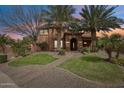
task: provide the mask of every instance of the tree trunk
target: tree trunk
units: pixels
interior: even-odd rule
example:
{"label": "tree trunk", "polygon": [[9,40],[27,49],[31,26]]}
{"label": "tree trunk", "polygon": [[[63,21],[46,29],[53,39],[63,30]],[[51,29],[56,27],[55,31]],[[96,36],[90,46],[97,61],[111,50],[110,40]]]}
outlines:
{"label": "tree trunk", "polygon": [[96,51],[96,32],[97,31],[93,30],[91,32],[91,51],[94,52]]}
{"label": "tree trunk", "polygon": [[37,47],[36,43],[33,43],[31,49],[31,51],[34,52],[32,53],[37,52]]}
{"label": "tree trunk", "polygon": [[111,49],[105,49],[105,50],[108,55],[108,61],[111,62],[112,57],[112,53]]}
{"label": "tree trunk", "polygon": [[2,51],[3,53],[7,53],[5,51],[5,46],[3,45],[1,45]]}
{"label": "tree trunk", "polygon": [[61,31],[56,31],[58,32],[57,41],[57,50],[60,50],[61,48]]}
{"label": "tree trunk", "polygon": [[36,41],[37,43],[38,36],[34,35],[31,39],[32,39],[32,52],[37,52],[38,48],[37,45]]}
{"label": "tree trunk", "polygon": [[115,56],[117,60],[119,58],[120,52],[118,50],[116,53],[116,56]]}

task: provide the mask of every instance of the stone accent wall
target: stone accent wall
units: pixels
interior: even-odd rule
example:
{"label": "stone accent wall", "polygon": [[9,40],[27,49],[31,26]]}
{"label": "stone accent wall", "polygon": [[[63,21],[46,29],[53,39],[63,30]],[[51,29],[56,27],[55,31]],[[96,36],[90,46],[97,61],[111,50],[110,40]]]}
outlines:
{"label": "stone accent wall", "polygon": [[[75,33],[75,35],[74,35],[70,32],[66,30],[68,29],[65,29],[65,30],[61,32],[61,36],[63,43],[63,48],[67,50],[68,51],[72,50],[71,49],[70,46],[70,42],[72,38],[75,38],[77,41],[77,50],[78,50],[83,47],[83,40],[86,38],[82,38],[83,33]],[[41,42],[46,41],[48,42],[48,48],[49,46],[48,50],[51,51],[55,51],[56,49],[54,46],[54,41],[57,40],[57,32],[55,28],[49,28],[48,31],[48,35],[41,35],[39,36],[39,40],[37,41]],[[91,39],[90,36],[89,38]]]}

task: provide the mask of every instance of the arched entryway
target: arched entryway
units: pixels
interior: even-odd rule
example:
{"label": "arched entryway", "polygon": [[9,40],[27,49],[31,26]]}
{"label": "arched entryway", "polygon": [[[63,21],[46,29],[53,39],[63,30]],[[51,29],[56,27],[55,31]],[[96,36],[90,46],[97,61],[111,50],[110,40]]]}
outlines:
{"label": "arched entryway", "polygon": [[77,39],[76,38],[72,38],[70,41],[70,50],[72,51],[76,51],[77,49]]}

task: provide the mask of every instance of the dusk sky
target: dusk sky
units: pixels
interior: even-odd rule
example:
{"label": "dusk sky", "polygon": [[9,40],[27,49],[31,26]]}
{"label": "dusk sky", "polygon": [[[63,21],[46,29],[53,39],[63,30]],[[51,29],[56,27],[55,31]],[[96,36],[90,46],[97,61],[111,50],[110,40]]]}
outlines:
{"label": "dusk sky", "polygon": [[[116,13],[115,14],[116,16],[124,19],[124,5],[119,5],[115,10]],[[80,6],[82,5],[74,5],[75,10],[76,8],[76,13],[74,15],[79,17],[80,16],[79,13],[81,10],[83,6],[84,5]],[[0,8],[2,11],[9,12],[9,7],[11,6],[0,5]],[[39,7],[46,8],[46,6],[44,5],[42,5]],[[28,7],[27,5],[26,7]]]}
{"label": "dusk sky", "polygon": [[[124,5],[119,5],[115,10],[116,13],[114,14],[118,17],[124,19]],[[74,7],[76,10],[76,14],[74,15],[79,16],[80,16],[79,13],[81,10],[83,6],[77,5],[74,6]]]}
{"label": "dusk sky", "polygon": [[[114,15],[120,18],[124,19],[124,5],[122,5],[118,6],[115,10],[115,14]],[[79,14],[80,11],[81,13],[81,10],[83,6],[84,5],[80,6],[82,5],[74,5],[75,10],[76,8],[76,13],[73,15],[76,17],[81,18]],[[9,12],[9,7],[11,6],[0,5],[0,12],[1,10],[6,13],[12,12],[10,10]],[[39,7],[46,8],[46,6],[44,5],[40,5],[42,6],[36,6]],[[122,27],[124,28],[124,24]],[[29,6],[24,6],[27,7]],[[0,31],[1,34],[1,30]],[[1,29],[1,26],[0,28]]]}

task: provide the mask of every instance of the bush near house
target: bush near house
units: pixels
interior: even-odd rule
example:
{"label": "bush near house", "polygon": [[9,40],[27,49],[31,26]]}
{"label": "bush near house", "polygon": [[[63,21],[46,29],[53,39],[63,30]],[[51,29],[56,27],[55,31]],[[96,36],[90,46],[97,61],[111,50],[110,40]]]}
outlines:
{"label": "bush near house", "polygon": [[0,63],[4,63],[7,62],[7,55],[5,54],[0,54]]}
{"label": "bush near house", "polygon": [[79,49],[80,52],[84,54],[90,52],[90,48],[88,47],[81,47],[83,48]]}
{"label": "bush near house", "polygon": [[47,51],[48,49],[48,43],[45,41],[41,43],[37,43],[37,46],[43,51]]}
{"label": "bush near house", "polygon": [[65,55],[65,49],[61,49],[58,51],[58,55]]}
{"label": "bush near house", "polygon": [[28,49],[28,45],[31,43],[28,43],[28,41],[24,39],[22,40],[18,40],[13,42],[11,46],[13,50],[17,57],[18,56],[24,56],[28,55],[30,50]]}
{"label": "bush near house", "polygon": [[29,51],[25,49],[27,48],[24,47],[16,49],[17,55],[18,56],[24,56],[22,57],[29,55]]}

